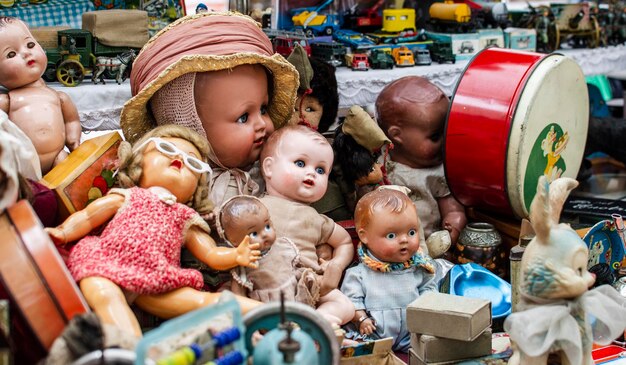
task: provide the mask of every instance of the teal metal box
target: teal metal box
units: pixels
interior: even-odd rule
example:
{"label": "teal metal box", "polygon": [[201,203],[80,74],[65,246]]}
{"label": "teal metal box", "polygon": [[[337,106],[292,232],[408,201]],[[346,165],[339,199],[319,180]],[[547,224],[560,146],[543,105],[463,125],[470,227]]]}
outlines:
{"label": "teal metal box", "polygon": [[479,44],[480,50],[490,46],[497,46],[503,48],[505,47],[503,31],[499,28],[494,29],[482,29],[478,30],[479,38]]}
{"label": "teal metal box", "polygon": [[439,42],[449,43],[452,49],[452,53],[456,56],[456,61],[471,59],[477,52],[481,50],[480,45],[479,33],[462,33],[458,34],[444,33],[427,32],[428,38]]}
{"label": "teal metal box", "polygon": [[518,50],[530,51],[532,52],[536,51],[536,33],[535,29],[517,28],[505,28],[504,33],[505,47]]}

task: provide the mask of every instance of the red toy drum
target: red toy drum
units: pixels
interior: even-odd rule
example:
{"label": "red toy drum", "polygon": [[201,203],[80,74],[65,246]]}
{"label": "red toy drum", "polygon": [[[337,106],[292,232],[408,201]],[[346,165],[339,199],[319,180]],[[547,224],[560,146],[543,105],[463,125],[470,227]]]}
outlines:
{"label": "red toy drum", "polygon": [[589,111],[588,93],[584,75],[576,62],[560,54],[542,54],[493,48],[488,48],[476,55],[467,66],[456,87],[447,119],[444,144],[445,154],[445,173],[451,192],[464,205],[523,218],[527,218],[530,204],[536,192],[537,181],[540,175],[547,175],[550,182],[558,177],[576,177],[582,160],[588,127]]}

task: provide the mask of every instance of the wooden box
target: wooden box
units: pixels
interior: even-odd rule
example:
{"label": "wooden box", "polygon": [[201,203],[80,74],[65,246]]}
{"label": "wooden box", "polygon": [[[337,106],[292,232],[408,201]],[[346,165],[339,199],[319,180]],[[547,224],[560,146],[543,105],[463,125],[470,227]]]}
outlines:
{"label": "wooden box", "polygon": [[122,138],[118,132],[114,132],[86,140],[63,161],[44,176],[41,182],[50,189],[54,190],[59,204],[59,219],[63,220],[73,213],[82,209],[91,201],[105,195],[114,184],[113,172],[117,164],[117,150]]}

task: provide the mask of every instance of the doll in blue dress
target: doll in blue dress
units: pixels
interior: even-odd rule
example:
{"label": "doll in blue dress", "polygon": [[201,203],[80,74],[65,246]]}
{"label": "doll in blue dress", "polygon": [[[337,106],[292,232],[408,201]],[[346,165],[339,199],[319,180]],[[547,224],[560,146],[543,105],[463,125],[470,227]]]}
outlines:
{"label": "doll in blue dress", "polygon": [[365,194],[357,204],[355,211],[355,225],[360,242],[358,249],[359,265],[347,269],[341,290],[353,303],[357,311],[352,321],[361,334],[370,337],[394,337],[393,350],[407,352],[410,347],[410,336],[406,323],[406,307],[424,292],[437,290],[435,275],[435,265],[432,259],[420,250],[419,220],[416,209],[410,198],[403,192],[384,186]]}

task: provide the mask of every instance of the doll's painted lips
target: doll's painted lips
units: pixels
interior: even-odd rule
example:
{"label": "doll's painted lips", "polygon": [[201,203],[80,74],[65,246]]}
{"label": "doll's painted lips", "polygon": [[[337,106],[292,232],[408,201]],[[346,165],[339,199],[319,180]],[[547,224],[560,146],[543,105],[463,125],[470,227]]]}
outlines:
{"label": "doll's painted lips", "polygon": [[35,60],[29,60],[27,63],[28,66],[31,66],[35,64]]}
{"label": "doll's painted lips", "polygon": [[254,142],[253,142],[255,146],[259,146],[263,145],[265,138],[266,137],[261,137],[259,138],[254,140]]}
{"label": "doll's painted lips", "polygon": [[402,248],[401,250],[400,248],[400,253],[403,254],[409,253],[408,252],[408,248]]}
{"label": "doll's painted lips", "polygon": [[314,181],[310,179],[307,179],[303,181],[304,184],[308,186],[313,186],[315,185]]}
{"label": "doll's painted lips", "polygon": [[175,168],[179,170],[182,168],[182,161],[175,159],[177,160],[173,160],[170,166]]}

